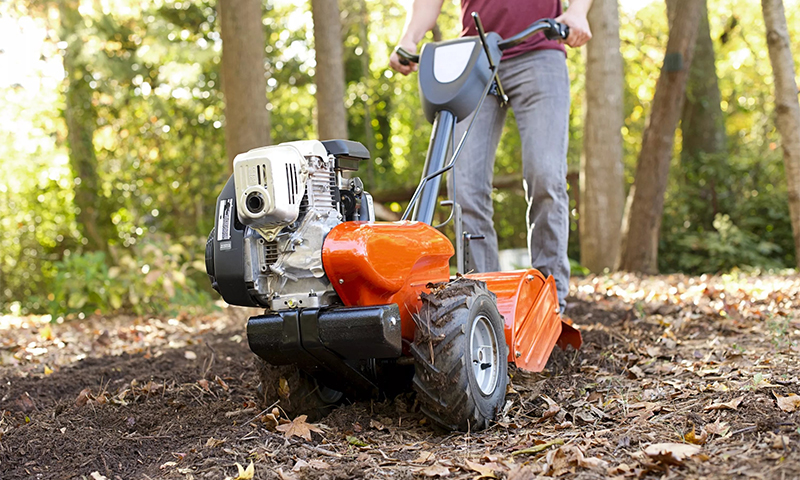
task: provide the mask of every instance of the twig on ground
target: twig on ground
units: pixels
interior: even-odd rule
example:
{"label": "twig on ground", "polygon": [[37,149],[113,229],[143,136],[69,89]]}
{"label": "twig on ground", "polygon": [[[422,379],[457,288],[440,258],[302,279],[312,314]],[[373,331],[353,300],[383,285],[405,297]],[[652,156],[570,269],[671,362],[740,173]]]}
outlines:
{"label": "twig on ground", "polygon": [[287,441],[292,444],[296,446],[300,446],[305,448],[311,451],[319,454],[336,458],[342,458],[343,456],[341,454],[317,447],[306,443],[294,438],[286,438],[280,435],[270,432],[267,430],[262,428],[261,430],[269,437],[278,440],[283,441]]}

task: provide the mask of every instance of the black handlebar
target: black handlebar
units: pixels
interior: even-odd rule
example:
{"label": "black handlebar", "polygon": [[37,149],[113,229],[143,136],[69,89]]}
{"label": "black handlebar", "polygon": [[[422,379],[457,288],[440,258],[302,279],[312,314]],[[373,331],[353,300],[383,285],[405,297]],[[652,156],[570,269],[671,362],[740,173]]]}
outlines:
{"label": "black handlebar", "polygon": [[559,23],[552,19],[543,19],[534,23],[521,32],[513,36],[498,43],[499,50],[503,51],[514,46],[518,45],[534,34],[543,31],[546,38],[550,40],[566,40],[569,36],[569,28],[566,24]]}
{"label": "black handlebar", "polygon": [[[543,31],[546,38],[550,40],[566,40],[569,36],[569,27],[552,19],[542,19],[532,24],[527,28],[521,32],[507,39],[502,40],[498,44],[499,49],[503,51],[514,46],[518,45],[534,34]],[[419,55],[410,52],[399,46],[395,50],[399,58],[399,63],[406,66],[412,63],[419,63]]]}
{"label": "black handlebar", "polygon": [[400,64],[406,66],[412,63],[419,63],[419,54],[413,54],[409,52],[402,47],[398,46],[395,50],[399,58]]}

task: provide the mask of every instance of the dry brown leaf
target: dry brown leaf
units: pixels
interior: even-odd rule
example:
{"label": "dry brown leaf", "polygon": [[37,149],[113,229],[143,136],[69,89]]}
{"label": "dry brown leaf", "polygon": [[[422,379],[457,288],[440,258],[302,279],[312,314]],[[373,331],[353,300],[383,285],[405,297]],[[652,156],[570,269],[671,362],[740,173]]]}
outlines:
{"label": "dry brown leaf", "polygon": [[494,471],[500,467],[496,464],[492,463],[482,464],[465,460],[466,466],[471,470],[480,474],[475,479],[482,478],[496,478]]}
{"label": "dry brown leaf", "polygon": [[84,388],[79,394],[75,402],[75,405],[80,407],[84,405],[92,398],[91,394],[91,390],[88,388]]}
{"label": "dry brown leaf", "polygon": [[702,449],[698,446],[689,444],[675,443],[659,443],[652,444],[645,448],[645,453],[654,460],[664,464],[675,465],[682,465],[684,460],[690,457],[698,454]]}
{"label": "dry brown leaf", "polygon": [[329,469],[330,465],[323,461],[321,460],[313,459],[308,462],[308,463],[310,467],[314,469],[319,470]]}
{"label": "dry brown leaf", "polygon": [[293,472],[298,472],[304,468],[308,468],[310,467],[309,463],[302,459],[298,459],[293,468],[292,469]]}
{"label": "dry brown leaf", "polygon": [[205,445],[207,447],[211,448],[215,448],[223,444],[226,440],[227,439],[215,439],[214,437],[210,437],[207,441]]}
{"label": "dry brown leaf", "polygon": [[771,447],[774,449],[779,450],[787,449],[790,444],[790,437],[783,435],[776,435],[773,440]]}
{"label": "dry brown leaf", "polygon": [[229,391],[229,387],[219,376],[215,376],[215,382],[222,387],[225,392]]}
{"label": "dry brown leaf", "polygon": [[370,427],[376,429],[380,431],[382,431],[386,428],[383,424],[379,422],[374,420],[370,420]]}
{"label": "dry brown leaf", "polygon": [[290,472],[284,472],[282,468],[279,468],[277,471],[278,475],[280,476],[281,480],[296,480],[299,478]]}
{"label": "dry brown leaf", "polygon": [[555,416],[561,411],[561,407],[557,404],[554,404],[549,406],[547,410],[543,413],[542,417],[538,420],[538,422],[542,422],[549,418],[551,418]]}
{"label": "dry brown leaf", "polygon": [[706,443],[708,436],[708,432],[704,429],[702,429],[699,437],[696,433],[695,427],[692,425],[692,430],[685,435],[684,439],[688,442],[697,445],[703,445]]}
{"label": "dry brown leaf", "polygon": [[793,412],[799,408],[800,408],[800,396],[793,393],[789,393],[787,397],[782,397],[775,395],[778,407],[783,411],[789,413]]}
{"label": "dry brown leaf", "polygon": [[279,424],[278,420],[272,412],[267,414],[263,415],[262,414],[261,419],[265,426],[269,430],[274,430]]}
{"label": "dry brown leaf", "polygon": [[296,436],[302,438],[308,441],[311,441],[311,432],[323,433],[321,429],[315,425],[306,422],[307,415],[300,415],[290,422],[290,423],[277,426],[276,429],[279,431],[284,432],[284,437],[289,438]]}
{"label": "dry brown leaf", "polygon": [[434,477],[438,476],[441,477],[445,477],[450,475],[450,471],[448,468],[437,463],[433,463],[435,464],[416,470],[414,473],[430,477]]}
{"label": "dry brown leaf", "polygon": [[204,379],[201,379],[197,381],[198,385],[204,390],[210,392],[209,384],[208,380]]}
{"label": "dry brown leaf", "polygon": [[725,436],[729,431],[729,424],[726,422],[721,422],[719,418],[712,424],[707,424],[704,428],[708,433],[713,435],[715,434],[721,436]]}
{"label": "dry brown leaf", "polygon": [[735,398],[728,402],[716,403],[706,406],[705,409],[706,411],[713,410],[718,410],[727,409],[736,410],[743,400],[744,396]]}
{"label": "dry brown leaf", "polygon": [[431,452],[422,450],[419,454],[417,458],[413,460],[411,460],[412,463],[423,464],[436,459],[435,455]]}

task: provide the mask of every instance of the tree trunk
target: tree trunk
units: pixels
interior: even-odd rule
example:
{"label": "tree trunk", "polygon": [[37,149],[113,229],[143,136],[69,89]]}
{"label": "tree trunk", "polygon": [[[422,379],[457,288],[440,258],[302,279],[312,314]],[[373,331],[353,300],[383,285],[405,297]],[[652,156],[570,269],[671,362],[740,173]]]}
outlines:
{"label": "tree trunk", "polygon": [[701,11],[701,2],[694,0],[667,0],[675,2],[674,14],[664,62],[656,87],[650,117],[644,133],[634,183],[629,192],[622,229],[622,243],[618,268],[622,270],[650,273],[658,273],[657,262],[658,243],[663,205],[674,141],[675,130],[682,111],[686,83],[692,59]]}
{"label": "tree trunk", "polygon": [[100,197],[101,184],[97,159],[93,144],[93,139],[96,123],[96,112],[93,105],[93,90],[90,84],[92,78],[87,69],[86,59],[82,56],[83,42],[81,33],[84,21],[78,9],[79,5],[77,0],[64,0],[59,5],[61,29],[60,36],[67,45],[64,56],[65,84],[65,101],[64,116],[67,128],[67,137],[69,161],[74,178],[75,204],[78,209],[77,221],[86,241],[86,249],[93,251],[108,251],[108,241],[113,234],[115,228],[103,206],[104,202]]}
{"label": "tree trunk", "polygon": [[262,21],[262,3],[258,0],[219,0],[218,7],[223,45],[222,60],[222,89],[225,100],[225,136],[229,170],[236,155],[252,149],[270,144],[270,121],[267,109],[265,65],[265,38]]}
{"label": "tree trunk", "polygon": [[696,214],[706,228],[712,228],[714,217],[719,211],[716,193],[715,176],[711,176],[702,188],[697,184],[698,180],[707,176],[704,171],[717,172],[721,170],[707,167],[723,161],[721,157],[726,148],[726,136],[723,113],[720,106],[721,98],[715,66],[715,55],[713,43],[710,35],[707,2],[703,1],[693,61],[689,70],[689,76],[686,89],[686,98],[681,120],[682,141],[681,164],[686,183],[691,185],[692,191],[697,191],[704,202],[705,208]]}
{"label": "tree trunk", "polygon": [[337,0],[311,0],[314,29],[316,64],[315,72],[316,88],[318,135],[320,139],[344,139],[348,138],[346,113],[344,103],[345,90],[344,75],[344,62],[339,4]]}
{"label": "tree trunk", "polygon": [[618,0],[595,0],[588,14],[593,36],[587,47],[586,84],[586,108],[585,133],[580,173],[580,196],[581,202],[579,220],[581,264],[593,272],[601,272],[606,268],[612,268],[619,253],[620,231],[624,206],[624,184],[622,158],[623,151],[621,130],[624,121],[623,102],[623,63],[620,51]]}
{"label": "tree trunk", "polygon": [[767,40],[774,78],[777,121],[777,128],[781,136],[791,222],[793,231],[797,264],[800,269],[800,103],[798,99],[798,89],[795,79],[795,71],[784,8],[782,0],[762,0],[762,8],[767,34]]}

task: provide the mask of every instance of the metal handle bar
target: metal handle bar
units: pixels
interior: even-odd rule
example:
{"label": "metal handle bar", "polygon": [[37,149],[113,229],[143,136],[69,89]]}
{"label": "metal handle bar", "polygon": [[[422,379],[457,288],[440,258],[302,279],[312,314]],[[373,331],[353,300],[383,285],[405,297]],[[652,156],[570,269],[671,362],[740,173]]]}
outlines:
{"label": "metal handle bar", "polygon": [[498,43],[498,47],[502,51],[517,45],[521,43],[531,36],[540,31],[544,31],[545,37],[551,40],[566,40],[569,36],[569,26],[559,23],[552,19],[542,19],[534,23],[521,32],[513,36]]}
{"label": "metal handle bar", "polygon": [[[513,36],[498,43],[498,47],[503,51],[519,44],[531,36],[541,31],[544,31],[545,37],[549,39],[566,40],[569,36],[569,27],[552,19],[543,19],[533,23],[523,31]],[[414,54],[399,46],[395,50],[399,57],[399,62],[403,65],[408,65],[412,63],[419,63],[420,58],[418,54]]]}

